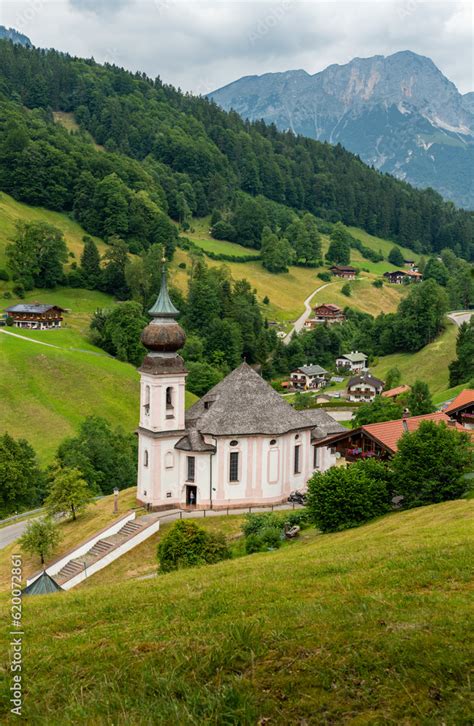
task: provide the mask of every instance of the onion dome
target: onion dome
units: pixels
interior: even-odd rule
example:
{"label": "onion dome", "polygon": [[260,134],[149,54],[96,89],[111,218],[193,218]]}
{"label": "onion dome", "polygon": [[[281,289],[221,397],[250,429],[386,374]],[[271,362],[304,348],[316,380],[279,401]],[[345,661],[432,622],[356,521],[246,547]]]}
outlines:
{"label": "onion dome", "polygon": [[168,290],[165,263],[165,258],[162,259],[163,264],[161,288],[159,295],[154,305],[148,312],[154,318],[150,324],[143,330],[141,337],[141,341],[146,348],[153,353],[174,353],[184,346],[186,338],[185,333],[175,319],[179,314],[179,312],[172,302],[170,298]]}

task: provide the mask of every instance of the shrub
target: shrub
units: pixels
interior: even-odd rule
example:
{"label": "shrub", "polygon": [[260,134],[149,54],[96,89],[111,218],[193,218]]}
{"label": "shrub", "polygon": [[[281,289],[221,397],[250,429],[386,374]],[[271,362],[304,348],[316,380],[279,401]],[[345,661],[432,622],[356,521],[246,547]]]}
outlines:
{"label": "shrub", "polygon": [[252,554],[256,552],[260,552],[262,549],[262,541],[260,535],[255,534],[251,534],[245,538],[245,550],[246,554]]}
{"label": "shrub", "polygon": [[265,297],[264,297],[262,302],[264,303],[262,304],[268,305],[270,302],[270,300],[268,296],[266,294]]}
{"label": "shrub", "polygon": [[13,293],[18,297],[23,299],[25,296],[25,289],[23,285],[21,284],[16,284],[13,288]]}
{"label": "shrub", "polygon": [[158,545],[158,558],[160,565],[160,570],[164,573],[183,568],[191,567],[208,563],[214,563],[229,558],[231,554],[223,536],[209,533],[192,521],[186,520],[179,520],[172,528]]}
{"label": "shrub", "polygon": [[6,291],[3,293],[3,297],[6,299],[11,299],[12,297],[12,295],[10,291]]}
{"label": "shrub", "polygon": [[263,513],[249,514],[245,515],[245,520],[242,526],[242,531],[245,537],[255,534],[259,534],[266,528],[278,527],[282,530],[283,524],[280,515],[275,512],[265,512]]}
{"label": "shrub", "polygon": [[10,279],[10,277],[8,273],[5,269],[0,268],[0,280],[5,281],[9,281]]}
{"label": "shrub", "polygon": [[397,493],[404,496],[404,505],[416,506],[440,502],[457,498],[465,492],[466,483],[462,476],[473,469],[473,452],[467,433],[448,427],[443,423],[437,424],[432,421],[423,421],[415,432],[404,433],[398,443],[398,450],[393,460]]}
{"label": "shrub", "polygon": [[371,284],[375,287],[378,288],[382,288],[384,283],[382,279],[377,279]]}
{"label": "shrub", "polygon": [[264,548],[270,548],[277,549],[281,546],[282,536],[282,529],[281,525],[279,526],[275,526],[265,527],[261,532],[259,536],[261,540],[262,544]]}
{"label": "shrub", "polygon": [[310,516],[308,511],[305,507],[304,509],[292,510],[282,513],[283,522],[291,527],[298,526],[302,529],[308,528],[311,524]]}
{"label": "shrub", "polygon": [[184,262],[180,262],[182,263],[179,263],[178,267],[181,269],[186,269],[186,263]]}
{"label": "shrub", "polygon": [[326,272],[322,272],[318,273],[317,277],[323,281],[328,282],[332,281],[331,280],[331,277],[330,273]]}
{"label": "shrub", "polygon": [[315,473],[308,483],[308,511],[311,519],[322,532],[336,531],[356,526],[388,511],[390,507],[390,474],[386,466],[379,462],[373,460],[355,463],[346,468],[333,467],[324,473]]}
{"label": "shrub", "polygon": [[343,285],[341,289],[341,293],[348,297],[350,297],[352,293],[351,287],[349,283],[347,283]]}
{"label": "shrub", "polygon": [[215,223],[211,229],[211,236],[216,239],[221,240],[227,240],[231,241],[235,240],[236,234],[235,228],[228,222],[224,220],[221,220]]}

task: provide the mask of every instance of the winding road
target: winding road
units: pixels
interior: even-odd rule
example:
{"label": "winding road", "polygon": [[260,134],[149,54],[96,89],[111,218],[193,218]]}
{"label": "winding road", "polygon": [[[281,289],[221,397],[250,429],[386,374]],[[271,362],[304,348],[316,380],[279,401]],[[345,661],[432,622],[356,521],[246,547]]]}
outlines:
{"label": "winding road", "polygon": [[283,343],[287,345],[290,341],[292,337],[295,332],[297,333],[301,331],[306,321],[309,317],[312,311],[311,302],[315,295],[326,288],[333,283],[326,283],[312,292],[306,299],[304,302],[305,310],[299,318],[295,322],[292,328],[283,340]]}
{"label": "winding road", "polygon": [[452,311],[447,314],[448,318],[452,321],[458,326],[465,322],[468,323],[472,315],[474,315],[474,311],[464,310],[466,311]]}

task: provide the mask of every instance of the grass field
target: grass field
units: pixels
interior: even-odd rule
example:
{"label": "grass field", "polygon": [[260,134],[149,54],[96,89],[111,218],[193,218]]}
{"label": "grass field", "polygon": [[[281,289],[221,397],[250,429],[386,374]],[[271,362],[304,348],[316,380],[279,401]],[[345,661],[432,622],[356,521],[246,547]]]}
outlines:
{"label": "grass field", "polygon": [[[26,222],[41,221],[53,225],[62,231],[69,250],[74,253],[76,261],[79,262],[83,247],[82,239],[85,233],[83,229],[74,221],[64,214],[36,207],[32,207],[17,201],[5,193],[0,192],[0,267],[5,267],[5,248],[14,236],[16,222],[21,220]],[[106,248],[106,245],[101,240],[94,238],[102,254]],[[0,292],[6,285],[0,281]]]}
{"label": "grass field", "polygon": [[[295,320],[304,310],[303,301],[314,291],[324,284],[316,275],[327,268],[313,268],[291,267],[288,273],[275,275],[265,270],[259,261],[243,263],[221,262],[207,258],[208,266],[227,265],[235,279],[246,278],[256,291],[260,303],[266,295],[270,300],[270,304],[263,309],[265,316],[282,324]],[[374,288],[371,283],[384,272],[395,268],[386,261],[374,263],[363,258],[357,250],[351,250],[351,260],[355,266],[370,272],[362,271],[360,279],[354,283],[353,294],[350,299],[340,293],[344,280],[334,279],[321,297],[315,297],[314,304],[325,302],[345,306],[349,305],[364,312],[376,315],[382,312],[393,312],[406,291],[403,286],[387,285],[380,289]],[[227,241],[214,240],[209,234],[210,220],[206,218],[193,220],[192,232],[186,232],[186,236],[191,239],[204,250],[240,256],[259,252]],[[359,230],[359,238],[363,238],[364,244],[377,251],[384,242],[384,254],[388,252],[393,245],[385,240],[373,237]],[[179,269],[173,272],[173,280],[182,290],[187,288],[187,276]],[[172,263],[189,262],[189,257],[179,249]],[[322,235],[322,246],[323,254],[327,251],[329,240],[327,236]]]}
{"label": "grass field", "polygon": [[[36,724],[65,724],[294,724],[469,724],[472,714],[472,694],[469,673],[473,661],[472,601],[474,502],[456,501],[386,516],[366,526],[333,535],[321,535],[307,529],[300,540],[277,552],[252,555],[217,565],[174,573],[148,580],[80,588],[68,592],[23,600],[23,621],[29,644],[24,654],[24,719]],[[9,713],[9,670],[4,666],[2,676],[7,681],[1,695],[2,723],[13,723],[16,717]]]}
{"label": "grass field", "polygon": [[[106,355],[101,350],[96,354],[66,349],[71,347],[94,348],[86,343],[79,334],[66,330],[45,332],[40,339],[53,344],[65,343],[67,348],[56,349],[0,333],[0,432],[8,431],[13,436],[26,438],[35,448],[43,463],[49,463],[60,441],[75,432],[84,417],[95,414],[108,420],[114,425],[121,425],[125,430],[133,431],[137,424],[139,397],[139,375],[134,367]],[[187,406],[197,399],[187,392]],[[38,334],[31,331],[31,337],[37,338]]]}
{"label": "grass field", "polygon": [[449,388],[449,363],[456,357],[455,346],[458,328],[453,324],[448,322],[446,329],[434,342],[426,346],[415,354],[401,353],[394,354],[383,357],[378,364],[371,367],[371,372],[383,380],[388,370],[393,367],[399,368],[401,375],[401,384],[412,384],[418,379],[428,383],[433,394],[444,392]]}

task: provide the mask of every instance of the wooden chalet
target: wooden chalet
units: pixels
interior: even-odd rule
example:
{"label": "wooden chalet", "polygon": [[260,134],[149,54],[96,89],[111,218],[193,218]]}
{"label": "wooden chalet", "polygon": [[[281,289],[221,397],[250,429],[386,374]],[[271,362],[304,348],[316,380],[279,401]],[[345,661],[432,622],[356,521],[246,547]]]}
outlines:
{"label": "wooden chalet", "polygon": [[63,320],[62,314],[66,311],[64,309],[56,305],[33,303],[35,304],[17,304],[6,309],[6,312],[13,321],[13,326],[18,328],[31,329],[39,329],[39,330],[60,328]]}
{"label": "wooden chalet", "polygon": [[341,278],[353,280],[356,278],[357,270],[353,267],[349,265],[346,266],[342,265],[333,265],[330,269],[333,275]]}
{"label": "wooden chalet", "polygon": [[380,395],[384,387],[384,382],[367,372],[365,372],[351,378],[348,383],[347,390],[348,400],[354,402],[372,402],[376,395]]}
{"label": "wooden chalet", "polygon": [[444,413],[468,430],[474,430],[474,389],[466,389],[460,392],[456,398],[452,401],[444,411]]}
{"label": "wooden chalet", "polygon": [[406,417],[397,420],[365,425],[333,436],[324,443],[331,448],[332,453],[338,454],[348,462],[352,462],[370,458],[376,458],[380,460],[390,459],[397,451],[399,440],[404,433],[416,431],[423,421],[432,421],[456,426],[457,429],[462,430],[462,426],[451,421],[444,411],[431,414],[412,417]]}
{"label": "wooden chalet", "polygon": [[423,275],[417,271],[411,270],[395,270],[393,271],[386,272],[382,275],[389,283],[394,284],[402,284],[406,281],[414,282],[418,282],[423,279]]}
{"label": "wooden chalet", "polygon": [[314,316],[313,320],[316,324],[325,323],[333,324],[334,323],[342,323],[346,320],[343,310],[337,305],[328,303],[324,303],[313,308]]}

